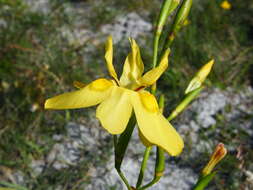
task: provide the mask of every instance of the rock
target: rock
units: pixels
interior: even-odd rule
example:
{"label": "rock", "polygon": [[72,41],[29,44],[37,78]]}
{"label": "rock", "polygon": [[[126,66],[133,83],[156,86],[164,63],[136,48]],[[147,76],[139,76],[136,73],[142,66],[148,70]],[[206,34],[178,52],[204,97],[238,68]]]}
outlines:
{"label": "rock", "polygon": [[96,35],[87,29],[81,28],[69,28],[69,26],[65,26],[59,29],[60,33],[61,32],[63,39],[65,39],[70,46],[77,47],[84,45],[85,45],[86,42],[90,41],[90,39],[94,39],[96,36]]}
{"label": "rock", "polygon": [[39,0],[33,1],[35,0],[25,0],[25,2],[29,7],[29,9],[33,12],[40,12],[44,14],[48,14],[51,10],[50,9],[50,5],[49,0]]}
{"label": "rock", "polygon": [[30,164],[31,170],[32,168],[32,173],[33,177],[36,177],[40,175],[44,169],[45,165],[45,161],[43,160],[32,160],[32,162]]}
{"label": "rock", "polygon": [[212,125],[216,124],[216,120],[214,119],[214,115],[219,111],[223,109],[227,103],[227,98],[224,93],[217,89],[214,89],[214,92],[210,93],[212,94],[204,93],[202,94],[202,98],[192,104],[192,109],[196,111],[197,117],[196,117],[198,124],[202,125],[201,126],[206,128]]}
{"label": "rock", "polygon": [[0,19],[0,28],[6,28],[7,27],[7,23],[4,19]]}
{"label": "rock", "polygon": [[124,39],[131,37],[135,39],[140,35],[142,35],[146,33],[150,33],[152,28],[152,24],[146,21],[140,17],[137,13],[133,12],[123,16],[118,16],[116,20],[112,23],[114,24],[108,24],[101,27],[101,32],[107,35],[112,35],[115,43],[119,42],[121,39],[126,38]]}

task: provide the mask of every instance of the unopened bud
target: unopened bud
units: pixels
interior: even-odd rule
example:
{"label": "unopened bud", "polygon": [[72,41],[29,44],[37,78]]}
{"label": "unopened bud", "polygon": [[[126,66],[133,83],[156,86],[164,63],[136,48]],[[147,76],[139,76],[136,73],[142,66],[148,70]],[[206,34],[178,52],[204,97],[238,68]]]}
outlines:
{"label": "unopened bud", "polygon": [[188,86],[185,91],[185,95],[186,94],[200,87],[210,72],[214,63],[214,60],[212,60],[210,61],[201,68],[190,82]]}
{"label": "unopened bud", "polygon": [[211,173],[214,167],[224,158],[227,153],[227,152],[226,148],[225,148],[223,143],[219,143],[216,147],[215,150],[211,156],[211,157],[208,163],[202,171],[203,176],[206,176]]}
{"label": "unopened bud", "polygon": [[[183,0],[182,4],[181,5],[178,9],[172,26],[171,30],[168,35],[167,39],[164,45],[163,49],[166,49],[171,46],[172,42],[173,42],[175,37],[177,33],[181,28],[181,27],[185,26],[185,23],[189,14],[192,4],[192,0]],[[174,6],[175,4],[177,8],[177,4],[175,3],[179,3],[179,1],[174,1]]]}
{"label": "unopened bud", "polygon": [[161,10],[157,24],[156,35],[160,35],[162,31],[167,19],[168,19],[168,17],[175,9],[178,5],[179,4],[179,0],[164,0]]}
{"label": "unopened bud", "polygon": [[192,0],[184,0],[181,5],[176,15],[175,22],[174,22],[172,27],[173,29],[173,33],[178,31],[184,24],[184,23],[188,16],[192,5]]}

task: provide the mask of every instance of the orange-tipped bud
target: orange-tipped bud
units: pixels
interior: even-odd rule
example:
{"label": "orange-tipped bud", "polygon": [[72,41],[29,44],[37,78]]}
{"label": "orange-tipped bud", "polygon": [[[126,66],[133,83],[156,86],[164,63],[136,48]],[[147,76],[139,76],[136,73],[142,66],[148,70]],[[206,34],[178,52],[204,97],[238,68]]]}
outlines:
{"label": "orange-tipped bud", "polygon": [[227,153],[227,149],[225,147],[223,143],[219,143],[216,147],[215,150],[211,156],[211,157],[208,163],[202,171],[203,176],[205,176],[211,173],[214,167],[224,158]]}

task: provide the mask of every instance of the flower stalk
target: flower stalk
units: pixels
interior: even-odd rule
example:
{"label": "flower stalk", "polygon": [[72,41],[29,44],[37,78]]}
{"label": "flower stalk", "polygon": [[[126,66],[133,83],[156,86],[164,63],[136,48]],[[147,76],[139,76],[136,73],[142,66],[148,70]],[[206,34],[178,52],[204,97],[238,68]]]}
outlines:
{"label": "flower stalk", "polygon": [[175,37],[178,32],[184,25],[185,22],[189,14],[192,4],[192,0],[183,0],[183,1],[179,8],[173,21],[173,23],[170,31],[165,42],[163,49],[163,51],[170,47],[172,43],[173,42]]}
{"label": "flower stalk", "polygon": [[165,156],[164,151],[159,147],[155,147],[157,148],[156,153],[156,161],[154,177],[152,181],[140,188],[137,190],[144,190],[150,187],[158,182],[163,175],[165,167]]}
{"label": "flower stalk", "polygon": [[141,185],[143,180],[145,171],[147,166],[147,162],[152,148],[152,146],[148,146],[150,147],[146,147],[143,157],[143,158],[139,174],[138,179],[136,185],[137,190]]}
{"label": "flower stalk", "polygon": [[172,0],[164,0],[160,13],[157,24],[155,30],[155,32],[153,44],[153,67],[155,67],[157,63],[157,59],[159,43],[159,40],[168,15],[170,7]]}
{"label": "flower stalk", "polygon": [[200,87],[192,91],[186,95],[185,96],[181,102],[179,104],[171,113],[167,119],[169,120],[167,121],[171,121],[172,120],[179,115],[182,111],[186,109],[189,104],[196,98],[197,98],[197,97],[204,88],[203,86],[201,87]]}

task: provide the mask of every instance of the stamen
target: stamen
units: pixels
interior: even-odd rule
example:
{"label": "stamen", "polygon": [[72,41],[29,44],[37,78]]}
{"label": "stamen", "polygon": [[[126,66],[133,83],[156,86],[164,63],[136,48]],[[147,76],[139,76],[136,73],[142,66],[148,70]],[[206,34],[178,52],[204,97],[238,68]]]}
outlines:
{"label": "stamen", "polygon": [[145,88],[145,86],[141,86],[137,88],[133,91],[138,91],[144,88]]}

